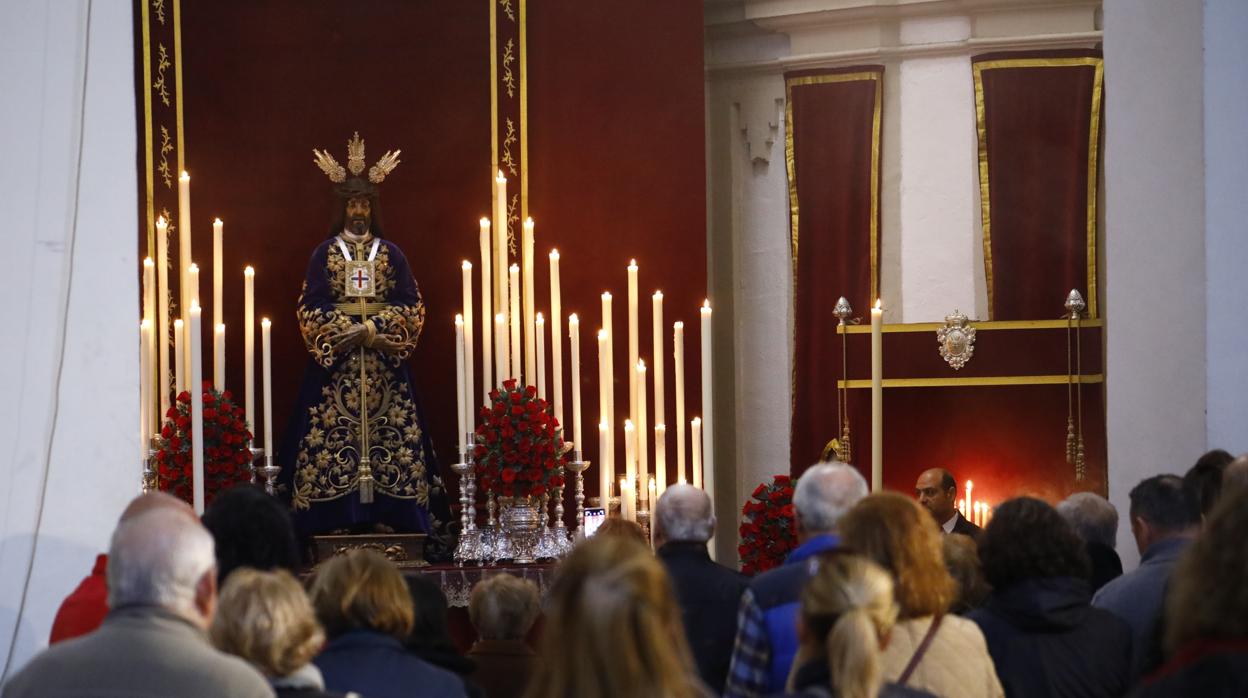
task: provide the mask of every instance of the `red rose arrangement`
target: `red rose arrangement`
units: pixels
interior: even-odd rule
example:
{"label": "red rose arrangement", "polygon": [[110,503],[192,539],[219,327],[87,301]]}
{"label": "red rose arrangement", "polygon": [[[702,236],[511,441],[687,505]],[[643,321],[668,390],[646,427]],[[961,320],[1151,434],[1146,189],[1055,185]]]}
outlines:
{"label": "red rose arrangement", "polygon": [[542,496],[548,489],[563,485],[562,465],[564,457],[561,427],[552,414],[548,402],[538,397],[535,386],[518,387],[515,379],[504,381],[502,390],[490,391],[490,405],[481,408],[474,437],[476,470],[482,490],[506,497]]}
{"label": "red rose arrangement", "polygon": [[[217,492],[250,479],[248,467],[251,457],[248,446],[251,435],[244,420],[244,411],[234,403],[230,391],[219,392],[213,389],[211,382],[204,382],[202,395],[203,407],[205,503],[210,502]],[[191,394],[183,390],[166,413],[166,420],[161,430],[162,444],[156,455],[160,489],[188,502],[192,501]]]}
{"label": "red rose arrangement", "polygon": [[791,478],[786,475],[775,475],[771,483],[762,483],[757,486],[743,507],[739,532],[740,536],[739,553],[743,573],[752,576],[781,565],[789,553],[798,546],[795,528],[795,514],[792,502],[794,490]]}

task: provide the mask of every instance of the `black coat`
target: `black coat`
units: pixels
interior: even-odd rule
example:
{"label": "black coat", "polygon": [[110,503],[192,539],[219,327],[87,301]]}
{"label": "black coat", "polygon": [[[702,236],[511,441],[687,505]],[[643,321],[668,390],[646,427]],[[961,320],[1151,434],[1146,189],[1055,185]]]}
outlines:
{"label": "black coat", "polygon": [[954,512],[957,519],[951,533],[966,535],[977,542],[982,532],[982,528],[962,516],[960,512]]}
{"label": "black coat", "polygon": [[1084,545],[1091,562],[1091,574],[1090,578],[1091,590],[1094,593],[1110,581],[1122,575],[1123,570],[1120,558],[1114,549],[1102,543],[1089,542]]}
{"label": "black coat", "polygon": [[716,695],[723,693],[736,635],[738,610],[741,596],[749,580],[734,570],[718,564],[710,559],[705,543],[685,542],[668,542],[658,549],[657,556],[666,568],[672,580],[690,647],[701,678]]}
{"label": "black coat", "polygon": [[1248,640],[1233,641],[1197,641],[1184,648],[1172,659],[1140,684],[1131,695],[1135,698],[1163,698],[1173,696],[1200,696],[1204,698],[1230,698],[1248,695]]}
{"label": "black coat", "polygon": [[1091,594],[1086,580],[1069,577],[1028,580],[994,592],[984,606],[970,613],[968,617],[980,626],[1007,696],[1011,698],[1046,698],[1051,696],[1069,698],[1122,696],[1131,686],[1131,633],[1130,626],[1109,612],[1089,606]]}

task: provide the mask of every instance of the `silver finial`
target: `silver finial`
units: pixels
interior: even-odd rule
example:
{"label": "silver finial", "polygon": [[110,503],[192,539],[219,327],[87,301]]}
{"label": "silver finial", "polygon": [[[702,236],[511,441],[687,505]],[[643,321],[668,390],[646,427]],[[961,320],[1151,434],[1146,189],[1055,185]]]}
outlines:
{"label": "silver finial", "polygon": [[845,325],[847,320],[852,317],[853,311],[851,306],[847,299],[842,296],[838,300],[834,308],[834,314],[839,320],[839,325]]}
{"label": "silver finial", "polygon": [[1086,308],[1086,304],[1084,299],[1077,289],[1072,289],[1068,295],[1064,305],[1065,308],[1068,312],[1071,319],[1078,319]]}

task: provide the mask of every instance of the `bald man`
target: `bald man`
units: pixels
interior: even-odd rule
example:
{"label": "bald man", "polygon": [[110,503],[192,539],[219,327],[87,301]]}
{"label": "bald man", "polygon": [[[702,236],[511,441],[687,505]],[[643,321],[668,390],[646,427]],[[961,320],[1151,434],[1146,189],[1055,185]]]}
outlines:
{"label": "bald man", "polygon": [[736,629],[736,612],[748,579],[736,571],[716,563],[708,556],[707,543],[713,535],[716,522],[709,496],[702,490],[687,484],[669,486],[659,499],[654,512],[656,555],[668,571],[674,586],[689,644],[702,679],[718,696],[723,690],[732,653]]}
{"label": "bald man", "polygon": [[956,480],[948,470],[941,468],[933,468],[923,472],[916,481],[915,494],[920,504],[930,512],[945,534],[956,533],[969,536],[974,539],[978,539],[982,529],[964,518],[955,506],[958,489]]}
{"label": "bald man", "polygon": [[[108,555],[101,553],[96,558],[91,574],[84,578],[73,592],[64,599],[56,614],[50,634],[49,645],[92,632],[100,626],[108,612],[106,571]],[[164,492],[153,492],[138,496],[129,503],[119,518],[118,525],[155,509],[166,509],[184,514],[194,520],[194,510],[185,502]]]}

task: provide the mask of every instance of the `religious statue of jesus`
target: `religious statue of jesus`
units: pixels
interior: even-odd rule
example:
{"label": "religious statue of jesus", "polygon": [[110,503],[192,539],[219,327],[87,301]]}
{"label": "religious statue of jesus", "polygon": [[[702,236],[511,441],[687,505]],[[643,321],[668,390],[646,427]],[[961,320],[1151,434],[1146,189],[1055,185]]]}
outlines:
{"label": "religious statue of jesus", "polygon": [[299,300],[298,322],[310,360],[291,422],[278,455],[282,481],[300,534],[373,531],[430,532],[449,516],[433,450],[405,360],[414,351],[426,317],[421,295],[403,252],[381,235],[377,186],[398,164],[399,151],[385,153],[369,170],[367,181],[359,175],[364,171],[364,144],[357,134],[348,143],[348,164],[346,170],[327,152],[314,150],[315,161],[335,185],[339,213],[327,239],[312,252]]}

